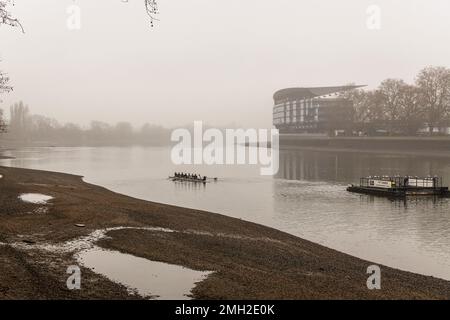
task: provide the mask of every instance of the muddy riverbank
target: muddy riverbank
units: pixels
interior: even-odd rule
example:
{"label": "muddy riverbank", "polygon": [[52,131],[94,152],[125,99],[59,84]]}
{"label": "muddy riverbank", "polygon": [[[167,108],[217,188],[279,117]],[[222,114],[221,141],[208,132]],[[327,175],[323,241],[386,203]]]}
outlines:
{"label": "muddy riverbank", "polygon": [[[101,229],[123,227],[107,232],[107,237],[99,239],[95,244],[103,249],[112,250],[155,261],[182,266],[199,271],[213,271],[210,275],[193,288],[191,297],[199,299],[309,299],[313,298],[352,299],[446,299],[450,297],[450,282],[382,266],[382,290],[367,290],[367,267],[373,263],[338,252],[271,228],[218,214],[143,201],[112,192],[104,188],[83,182],[80,176],[40,171],[0,167],[0,237],[0,298],[7,299],[133,299],[142,297],[130,293],[125,286],[116,283],[90,269],[81,266],[82,280],[81,290],[68,290],[66,285],[68,265],[77,265],[76,250],[41,250],[50,245],[57,247]],[[52,197],[46,204],[24,202],[18,197],[25,193],[41,194]]]}

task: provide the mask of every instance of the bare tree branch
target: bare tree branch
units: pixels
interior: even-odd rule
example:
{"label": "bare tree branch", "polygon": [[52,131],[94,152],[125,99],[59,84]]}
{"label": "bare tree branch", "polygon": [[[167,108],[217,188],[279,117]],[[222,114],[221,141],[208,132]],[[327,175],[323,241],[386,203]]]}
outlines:
{"label": "bare tree branch", "polygon": [[[14,27],[19,27],[24,33],[24,29],[18,19],[12,17],[8,10],[8,5],[14,5],[13,0],[0,0],[0,26],[4,24],[4,25],[8,25]],[[12,87],[8,85],[9,81],[9,77],[4,73],[0,71],[0,94],[8,92],[12,90]]]}
{"label": "bare tree branch", "polygon": [[[14,5],[13,0],[0,0],[0,25],[5,24],[14,27],[19,27],[23,33],[24,32],[24,28],[18,19],[13,17],[9,12],[7,8],[10,5]],[[150,23],[153,28],[154,25],[154,21],[160,20],[156,18],[159,13],[157,1],[155,0],[145,0],[145,8],[147,13],[150,18]]]}
{"label": "bare tree branch", "polygon": [[159,19],[155,18],[155,16],[159,13],[158,9],[157,2],[156,0],[145,0],[145,4],[146,10],[147,13],[150,18],[150,22],[152,27],[154,26],[154,21]]}
{"label": "bare tree branch", "polygon": [[1,0],[0,3],[0,25],[5,24],[14,27],[19,27],[24,33],[24,29],[23,27],[17,18],[12,17],[7,8],[10,5],[14,5],[13,1],[11,0]]}

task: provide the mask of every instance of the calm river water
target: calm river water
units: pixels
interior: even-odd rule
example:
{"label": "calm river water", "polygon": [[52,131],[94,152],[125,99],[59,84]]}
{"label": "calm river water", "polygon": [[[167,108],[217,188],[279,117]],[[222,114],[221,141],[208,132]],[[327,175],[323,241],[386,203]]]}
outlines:
{"label": "calm river water", "polygon": [[[276,177],[259,176],[259,167],[247,165],[233,166],[174,166],[170,160],[170,148],[84,148],[33,148],[11,151],[6,154],[17,158],[0,161],[0,165],[64,172],[83,175],[88,182],[104,186],[114,191],[147,200],[216,212],[267,225],[355,256],[401,269],[443,278],[450,280],[450,199],[411,198],[405,201],[394,201],[382,198],[348,193],[345,189],[347,184],[358,181],[360,176],[382,174],[437,175],[444,177],[446,184],[450,184],[450,158],[436,158],[349,153],[306,151],[281,151],[280,170]],[[210,176],[219,176],[219,182],[198,186],[171,182],[166,177],[175,171],[196,172]]]}

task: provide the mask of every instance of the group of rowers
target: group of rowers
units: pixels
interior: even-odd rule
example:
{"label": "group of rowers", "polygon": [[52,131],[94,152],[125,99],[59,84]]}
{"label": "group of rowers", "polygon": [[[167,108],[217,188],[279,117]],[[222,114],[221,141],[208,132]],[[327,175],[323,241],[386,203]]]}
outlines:
{"label": "group of rowers", "polygon": [[194,174],[182,173],[175,172],[174,177],[176,178],[189,179],[201,181],[206,181],[207,179],[207,177],[205,176],[202,177],[202,176],[198,174]]}

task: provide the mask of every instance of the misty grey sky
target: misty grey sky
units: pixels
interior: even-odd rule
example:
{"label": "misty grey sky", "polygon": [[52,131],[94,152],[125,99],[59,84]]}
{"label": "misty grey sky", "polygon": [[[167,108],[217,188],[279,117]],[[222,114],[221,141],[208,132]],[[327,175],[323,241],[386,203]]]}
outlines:
{"label": "misty grey sky", "polygon": [[[229,125],[233,123],[246,127],[271,127],[272,95],[277,89],[294,86],[332,86],[352,82],[374,86],[387,77],[402,78],[411,82],[418,71],[426,65],[450,66],[450,0],[307,0],[159,0],[160,20],[152,30],[141,0],[94,0],[17,0],[12,12],[22,20],[26,34],[4,26],[0,28],[0,69],[8,73],[15,88],[14,92],[4,96],[0,108],[7,110],[12,103],[21,100],[30,105],[33,113],[45,114],[64,122],[70,121],[85,124],[94,119],[110,122],[129,121],[137,125],[147,122],[169,126],[183,125],[198,119],[213,125]],[[81,30],[71,31],[66,27],[67,7],[74,3],[81,7]],[[381,7],[381,30],[368,30],[366,10],[372,3]]]}

